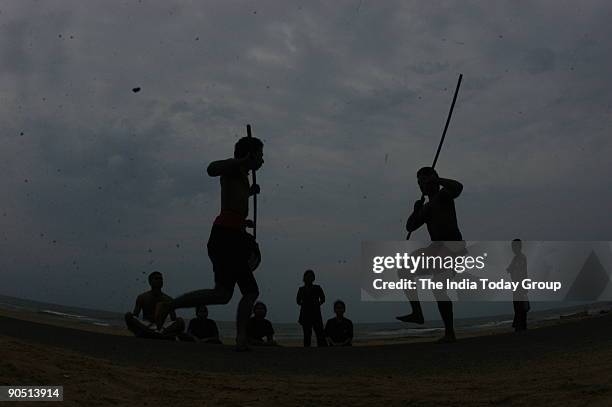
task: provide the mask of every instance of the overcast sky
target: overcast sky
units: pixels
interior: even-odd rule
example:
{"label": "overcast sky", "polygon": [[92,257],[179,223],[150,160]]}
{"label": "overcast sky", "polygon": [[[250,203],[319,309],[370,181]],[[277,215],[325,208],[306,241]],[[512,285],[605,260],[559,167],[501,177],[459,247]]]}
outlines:
{"label": "overcast sky", "polygon": [[[264,260],[257,273],[263,301],[268,302],[272,319],[291,322],[297,318],[296,293],[304,269],[313,268],[329,299],[345,298],[351,318],[358,321],[389,320],[407,305],[360,303],[358,260],[361,240],[402,240],[405,220],[418,194],[414,172],[433,158],[459,72],[465,75],[452,123],[438,166],[440,175],[458,179],[466,186],[457,203],[460,227],[467,240],[611,240],[612,115],[612,4],[608,1],[510,1],[506,2],[376,1],[60,1],[1,1],[0,5],[0,169],[1,293],[70,305],[123,311],[132,307],[135,295],[147,288],[146,275],[155,269],[164,273],[169,295],[212,285],[212,270],[204,247],[220,202],[218,181],[204,174],[209,161],[231,156],[234,142],[245,133],[245,123],[252,123],[255,135],[265,140],[265,163],[258,177],[261,189],[258,235]],[[234,306],[215,308],[211,315],[226,320],[234,315]],[[426,240],[424,231],[413,237]]]}

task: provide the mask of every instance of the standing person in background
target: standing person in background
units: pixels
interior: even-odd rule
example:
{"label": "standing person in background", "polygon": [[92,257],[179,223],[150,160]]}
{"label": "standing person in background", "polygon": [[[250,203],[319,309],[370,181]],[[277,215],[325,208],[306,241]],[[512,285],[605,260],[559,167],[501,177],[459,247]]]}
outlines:
{"label": "standing person in background", "polygon": [[[523,288],[520,283],[519,286],[513,293],[514,320],[512,325],[516,332],[526,331],[527,327],[527,313],[530,309],[530,306],[527,295],[527,290]],[[526,257],[522,252],[522,243],[520,239],[514,239],[511,244],[511,246],[514,256],[507,270],[514,282],[520,282],[527,278],[527,261]]]}
{"label": "standing person in background", "polygon": [[304,338],[304,347],[310,347],[311,343],[312,331],[314,330],[317,340],[317,347],[327,346],[324,331],[320,306],[325,302],[325,296],[322,288],[318,285],[313,284],[315,280],[315,272],[310,269],[305,271],[303,278],[304,285],[298,289],[296,301],[300,308],[300,314],[298,322],[302,325]]}

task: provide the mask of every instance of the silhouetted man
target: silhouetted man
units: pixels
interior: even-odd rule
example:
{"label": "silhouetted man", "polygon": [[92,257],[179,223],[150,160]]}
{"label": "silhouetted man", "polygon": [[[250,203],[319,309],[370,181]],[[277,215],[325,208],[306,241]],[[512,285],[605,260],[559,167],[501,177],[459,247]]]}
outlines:
{"label": "silhouetted man", "polygon": [[[517,288],[513,293],[513,299],[514,317],[512,325],[516,332],[527,330],[527,313],[530,308],[526,289],[522,288],[522,283]],[[522,243],[520,239],[514,239],[511,244],[511,246],[514,256],[507,270],[514,282],[520,282],[527,278],[527,258],[522,252]]]}
{"label": "silhouetted man", "polygon": [[[425,223],[432,242],[431,246],[415,251],[415,255],[425,254],[425,256],[443,256],[461,254],[461,250],[466,251],[463,243],[458,244],[459,250],[455,251],[449,249],[447,242],[463,240],[458,227],[454,201],[460,194],[463,188],[462,184],[454,180],[439,177],[436,171],[430,167],[423,167],[417,171],[418,184],[423,195],[429,199],[425,204],[423,198],[415,202],[413,212],[407,220],[406,226],[407,232],[414,232]],[[452,303],[445,290],[434,290],[434,294],[445,328],[445,335],[439,342],[455,342],[455,336],[453,320],[453,308]],[[400,321],[421,324],[425,323],[417,290],[405,290],[412,307],[412,313],[408,315],[397,317]],[[442,272],[434,272],[434,279],[442,277]]]}
{"label": "silhouetted man", "polygon": [[178,308],[194,307],[200,305],[227,304],[232,298],[236,283],[243,294],[237,310],[237,328],[236,349],[240,351],[248,350],[246,328],[254,303],[260,293],[253,272],[260,262],[259,249],[252,235],[244,229],[253,226],[253,222],[247,219],[249,208],[249,196],[260,192],[257,184],[250,186],[248,175],[249,171],[259,169],[263,163],[263,144],[259,139],[252,137],[243,137],[235,145],[233,158],[212,162],[207,169],[208,175],[212,177],[220,177],[221,193],[221,213],[214,221],[207,246],[209,256],[212,262],[215,280],[215,288],[194,291],[183,295],[160,307],[157,320],[158,324],[163,322],[169,312]]}
{"label": "silhouetted man", "polygon": [[304,285],[298,289],[296,301],[300,308],[299,322],[303,329],[304,347],[309,347],[311,344],[312,331],[314,330],[317,340],[317,346],[322,347],[327,345],[324,333],[321,311],[321,306],[325,301],[325,296],[321,286],[314,284],[315,278],[315,272],[310,269],[305,271],[303,278]]}
{"label": "silhouetted man", "polygon": [[[151,290],[141,294],[137,297],[133,312],[125,314],[125,321],[128,328],[134,335],[139,337],[158,338],[167,337],[166,339],[172,339],[184,330],[184,322],[181,318],[177,318],[174,312],[170,312],[171,323],[154,333],[155,315],[158,305],[165,301],[172,301],[171,297],[162,292],[163,282],[163,277],[160,272],[154,271],[148,276],[148,280]],[[139,318],[141,311],[143,315],[142,322]]]}

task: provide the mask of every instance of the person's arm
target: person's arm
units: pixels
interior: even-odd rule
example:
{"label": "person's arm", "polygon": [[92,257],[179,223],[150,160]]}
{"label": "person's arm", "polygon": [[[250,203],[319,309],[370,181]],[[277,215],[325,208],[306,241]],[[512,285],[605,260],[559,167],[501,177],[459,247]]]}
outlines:
{"label": "person's arm", "polygon": [[220,160],[211,162],[208,167],[207,170],[208,175],[212,177],[235,173],[240,170],[241,166],[243,166],[245,162],[245,159],[241,159],[229,158],[231,159]]}
{"label": "person's arm", "polygon": [[528,277],[527,270],[527,259],[525,255],[524,254],[521,256],[521,260],[519,265],[520,269],[520,274],[523,279]]}
{"label": "person's arm", "polygon": [[325,328],[325,332],[327,343],[328,341],[329,346],[339,346],[339,343],[335,342],[332,338],[332,331],[334,328],[332,325],[332,320],[329,320],[326,324]]}
{"label": "person's arm", "polygon": [[325,339],[329,346],[333,346],[333,342],[330,336],[330,324],[329,320],[328,320],[325,325],[324,330]]}
{"label": "person's arm", "polygon": [[247,341],[252,344],[256,345],[260,345],[264,343],[262,339],[255,336],[254,336],[256,329],[255,325],[255,321],[253,317],[251,317],[248,322],[247,325]]}
{"label": "person's arm", "polygon": [[506,269],[507,272],[511,274],[512,274],[516,266],[516,263],[517,259],[515,255],[509,265]]}
{"label": "person's arm", "polygon": [[296,300],[297,304],[301,306],[303,301],[302,296],[302,291],[303,291],[301,287],[298,290]]}
{"label": "person's arm", "polygon": [[[242,169],[247,169],[255,168],[262,163],[262,157],[250,153],[241,158],[233,158],[222,160],[214,161],[210,163],[207,169],[208,176],[214,177],[229,174],[233,174],[238,172]],[[253,185],[250,189],[250,195],[259,193],[259,185]]]}
{"label": "person's arm", "polygon": [[141,298],[139,295],[136,300],[134,308],[132,313],[134,317],[136,317],[138,318],[142,310]]}
{"label": "person's arm", "polygon": [[272,323],[268,321],[268,328],[267,343],[270,344],[274,344],[274,331]]}
{"label": "person's arm", "polygon": [[213,328],[214,338],[218,340],[220,340],[220,336],[219,331],[217,325],[215,321],[213,321]]}
{"label": "person's arm", "polygon": [[219,334],[219,332],[216,323],[212,319],[209,328],[211,332],[205,337],[200,339],[200,341],[204,342],[213,341],[220,341]]}
{"label": "person's arm", "polygon": [[171,320],[174,321],[176,321],[177,318],[176,313],[174,310],[172,311],[171,311],[169,315]]}
{"label": "person's arm", "polygon": [[440,192],[445,196],[451,199],[457,198],[461,193],[463,189],[463,185],[459,182],[455,180],[443,178],[438,178],[438,183],[442,188]]}
{"label": "person's arm", "polygon": [[350,332],[349,335],[346,340],[343,341],[335,344],[337,346],[347,346],[351,344],[352,342],[353,336],[352,329],[353,329],[351,324]]}
{"label": "person's arm", "polygon": [[193,323],[194,319],[190,320],[186,333],[189,336],[196,342],[198,342],[201,340],[194,334],[193,329]]}
{"label": "person's arm", "polygon": [[409,217],[406,223],[406,230],[411,233],[421,227],[425,222],[425,212],[426,210],[424,206],[424,200],[421,199],[416,201],[414,205],[413,212]]}
{"label": "person's arm", "polygon": [[319,290],[320,294],[319,299],[319,304],[321,305],[325,303],[325,296],[322,288],[319,285]]}
{"label": "person's arm", "polygon": [[349,323],[349,336],[347,340],[345,341],[344,345],[351,345],[353,339],[354,333],[352,321],[348,321]]}
{"label": "person's arm", "polygon": [[353,326],[351,321],[347,321],[349,327],[349,331],[347,333],[347,338],[344,340],[335,344],[335,345],[340,346],[346,346],[351,344],[353,336]]}

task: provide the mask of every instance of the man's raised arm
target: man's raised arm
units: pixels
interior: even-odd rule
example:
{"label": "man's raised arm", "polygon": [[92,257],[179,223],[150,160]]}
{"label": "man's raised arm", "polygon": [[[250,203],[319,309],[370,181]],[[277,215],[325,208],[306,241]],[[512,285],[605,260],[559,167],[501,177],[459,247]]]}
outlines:
{"label": "man's raised arm", "polygon": [[463,184],[460,182],[453,179],[445,178],[438,178],[438,182],[442,188],[441,192],[442,191],[451,198],[454,199],[458,197],[463,189]]}
{"label": "man's raised arm", "polygon": [[439,178],[438,180],[439,184],[442,188],[441,192],[445,193],[449,198],[453,199],[457,198],[461,193],[463,189],[463,185],[459,182],[451,179]]}

